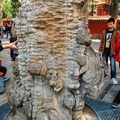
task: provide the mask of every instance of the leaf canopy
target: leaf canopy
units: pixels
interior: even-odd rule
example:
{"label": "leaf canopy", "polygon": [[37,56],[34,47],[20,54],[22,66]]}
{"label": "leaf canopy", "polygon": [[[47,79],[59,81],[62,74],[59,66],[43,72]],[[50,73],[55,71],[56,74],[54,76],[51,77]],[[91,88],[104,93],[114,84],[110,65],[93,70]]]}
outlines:
{"label": "leaf canopy", "polygon": [[12,18],[16,17],[16,13],[17,13],[21,4],[19,0],[2,0],[2,8],[3,14],[3,18]]}

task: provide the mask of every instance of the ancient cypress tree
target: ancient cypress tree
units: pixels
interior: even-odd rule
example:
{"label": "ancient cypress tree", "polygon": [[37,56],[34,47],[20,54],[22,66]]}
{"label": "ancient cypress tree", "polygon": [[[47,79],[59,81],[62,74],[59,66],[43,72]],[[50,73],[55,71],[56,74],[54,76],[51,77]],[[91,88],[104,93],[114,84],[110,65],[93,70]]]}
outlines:
{"label": "ancient cypress tree", "polygon": [[[2,23],[2,15],[3,17],[2,12],[2,0],[0,0],[0,23]],[[0,24],[0,34],[1,38],[3,34],[2,25],[3,24]]]}
{"label": "ancient cypress tree", "polygon": [[110,11],[110,13],[111,17],[115,19],[116,20],[117,20],[118,14],[118,3],[120,0],[111,0]]}

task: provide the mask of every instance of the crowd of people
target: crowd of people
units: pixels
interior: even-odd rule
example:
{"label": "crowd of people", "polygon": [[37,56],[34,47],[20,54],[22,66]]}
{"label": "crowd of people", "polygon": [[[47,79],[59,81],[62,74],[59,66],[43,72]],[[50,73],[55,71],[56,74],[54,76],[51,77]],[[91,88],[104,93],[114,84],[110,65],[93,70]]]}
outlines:
{"label": "crowd of people", "polygon": [[[1,73],[4,75],[0,76],[0,87],[2,87],[3,89],[0,89],[0,94],[4,93],[4,85],[3,81],[4,83],[4,81],[9,79],[9,77],[5,77],[5,76],[7,72],[7,68],[4,66],[0,65],[0,73]],[[3,49],[8,49],[9,48],[16,51],[18,50],[18,47],[15,45],[19,42],[17,41],[15,41],[15,42],[7,44],[8,45],[4,45],[0,44],[0,51],[5,50]]]}
{"label": "crowd of people", "polygon": [[[0,41],[0,51],[2,51],[4,49],[10,48],[10,51],[11,61],[15,61],[16,57],[16,55],[17,57],[19,53],[18,52],[17,41],[18,43],[17,38],[17,36],[16,35],[12,33],[12,26],[13,22],[8,22],[4,28],[3,26],[3,31],[6,36],[5,38],[10,40],[10,44],[4,45],[2,45],[2,41]],[[0,65],[0,73],[2,73],[3,80],[2,78],[3,82],[5,81],[10,79],[10,77],[5,77],[5,76],[7,72],[7,68],[4,66]],[[0,89],[0,94],[4,92],[4,88],[3,90],[1,89]],[[3,86],[2,82],[1,81],[0,83],[2,83],[0,84],[1,87],[1,85],[2,84]]]}
{"label": "crowd of people", "polygon": [[[12,21],[10,21],[6,23],[4,27],[3,25],[3,32],[6,36],[6,39],[10,39],[10,43],[11,43],[17,40],[17,36],[16,35],[12,33],[12,27],[13,27],[15,23]],[[18,52],[14,51],[15,50],[10,49],[10,53],[11,61],[15,61],[16,57],[17,55],[18,57]]]}

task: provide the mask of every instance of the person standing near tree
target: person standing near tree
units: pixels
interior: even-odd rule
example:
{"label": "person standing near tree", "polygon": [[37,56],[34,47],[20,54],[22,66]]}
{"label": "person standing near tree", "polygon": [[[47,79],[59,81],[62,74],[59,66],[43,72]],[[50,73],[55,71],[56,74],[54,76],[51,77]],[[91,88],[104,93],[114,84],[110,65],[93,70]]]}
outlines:
{"label": "person standing near tree", "polygon": [[[115,61],[119,62],[119,70],[120,68],[120,36],[118,36],[118,39],[115,46]],[[118,105],[120,102],[120,89],[116,96],[114,100],[113,99],[113,104],[111,105],[115,108],[119,106]]]}
{"label": "person standing near tree", "polygon": [[118,32],[114,27],[115,23],[115,22],[114,18],[109,18],[107,22],[107,29],[104,30],[102,34],[102,38],[100,42],[99,50],[99,54],[102,55],[104,61],[105,60],[108,66],[108,58],[110,58],[110,62],[111,76],[111,82],[114,84],[118,84],[117,80],[116,79],[116,63],[114,59],[115,55],[115,45],[117,40]]}
{"label": "person standing near tree", "polygon": [[12,25],[11,27],[11,22],[9,22],[8,24],[7,22],[6,29],[6,38],[7,40],[9,34],[11,37],[11,31]]}
{"label": "person standing near tree", "polygon": [[120,67],[120,36],[118,36],[118,39],[115,46],[115,61],[119,62],[119,69]]}

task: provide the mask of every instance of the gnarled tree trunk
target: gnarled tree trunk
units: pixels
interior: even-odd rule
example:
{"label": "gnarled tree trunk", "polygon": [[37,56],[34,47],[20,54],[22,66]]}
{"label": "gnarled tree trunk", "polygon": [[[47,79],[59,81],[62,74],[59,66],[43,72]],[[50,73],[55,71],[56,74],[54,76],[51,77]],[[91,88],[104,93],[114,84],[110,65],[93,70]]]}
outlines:
{"label": "gnarled tree trunk", "polygon": [[18,44],[19,48],[18,65],[15,67],[14,72],[15,76],[16,76],[14,84],[8,92],[8,100],[14,111],[13,120],[85,120],[85,119],[82,113],[82,110],[84,106],[84,98],[86,94],[95,95],[100,91],[101,87],[104,83],[104,78],[107,74],[107,68],[103,61],[99,57],[90,46],[90,36],[88,28],[85,22],[85,17],[82,11],[85,4],[83,0],[24,0],[18,13],[15,21],[16,25],[15,27],[17,35],[19,42]]}
{"label": "gnarled tree trunk", "polygon": [[2,26],[3,28],[2,21],[2,0],[0,0],[0,36],[3,37],[3,31]]}
{"label": "gnarled tree trunk", "polygon": [[118,0],[111,0],[110,10],[110,14],[112,18],[115,18],[113,19],[117,20],[118,14]]}

